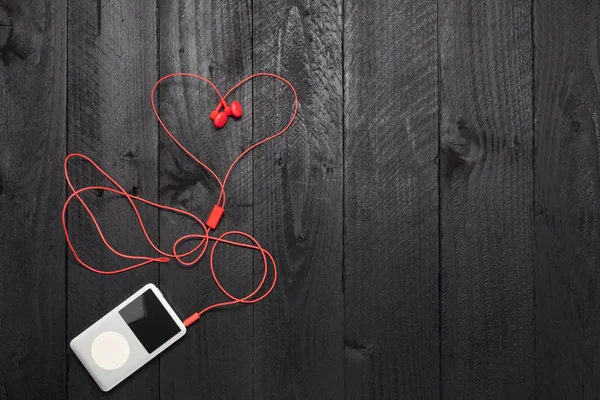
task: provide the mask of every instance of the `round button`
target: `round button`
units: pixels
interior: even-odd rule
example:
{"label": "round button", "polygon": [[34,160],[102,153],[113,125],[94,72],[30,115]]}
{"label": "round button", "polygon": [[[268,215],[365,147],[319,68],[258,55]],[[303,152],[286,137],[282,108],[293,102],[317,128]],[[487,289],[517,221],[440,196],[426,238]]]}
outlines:
{"label": "round button", "polygon": [[128,359],[130,352],[129,344],[123,336],[117,332],[109,331],[98,335],[94,340],[91,347],[91,356],[98,366],[106,370],[115,370],[123,366]]}

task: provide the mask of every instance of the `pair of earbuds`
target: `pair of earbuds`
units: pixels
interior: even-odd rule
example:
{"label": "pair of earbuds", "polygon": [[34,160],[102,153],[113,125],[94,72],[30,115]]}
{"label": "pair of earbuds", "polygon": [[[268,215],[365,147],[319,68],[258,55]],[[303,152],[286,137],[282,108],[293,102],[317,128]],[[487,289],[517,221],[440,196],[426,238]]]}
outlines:
{"label": "pair of earbuds", "polygon": [[239,119],[242,115],[243,111],[240,102],[236,100],[232,101],[230,106],[227,104],[223,98],[216,109],[211,112],[210,117],[213,121],[214,125],[217,129],[223,128],[226,124],[229,116],[233,116],[234,118]]}

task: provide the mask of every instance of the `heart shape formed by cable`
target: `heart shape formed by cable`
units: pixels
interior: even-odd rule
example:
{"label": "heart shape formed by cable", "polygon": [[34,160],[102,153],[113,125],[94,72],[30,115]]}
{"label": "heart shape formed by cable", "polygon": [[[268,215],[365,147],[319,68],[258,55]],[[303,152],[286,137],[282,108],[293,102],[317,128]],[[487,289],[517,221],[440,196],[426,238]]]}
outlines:
{"label": "heart shape formed by cable", "polygon": [[[217,203],[224,207],[225,203],[225,194],[224,187],[234,166],[236,165],[238,161],[255,148],[281,135],[289,129],[295,119],[298,109],[298,95],[293,85],[283,77],[274,74],[262,72],[251,75],[243,79],[236,84],[223,95],[212,81],[202,76],[189,73],[176,73],[167,75],[159,79],[155,84],[151,93],[151,104],[154,113],[161,126],[177,146],[181,148],[187,155],[204,168],[216,179],[220,186],[221,190]],[[284,128],[274,134],[256,142],[243,151],[230,165],[222,182],[217,174],[196,157],[178,141],[168,128],[160,116],[155,103],[155,94],[160,84],[164,81],[175,77],[189,77],[202,80],[210,86],[215,92],[219,98],[219,105],[217,109],[222,105],[226,105],[226,100],[230,94],[244,84],[253,79],[259,77],[270,77],[281,81],[288,85],[292,91],[294,98],[294,109],[291,118]]]}

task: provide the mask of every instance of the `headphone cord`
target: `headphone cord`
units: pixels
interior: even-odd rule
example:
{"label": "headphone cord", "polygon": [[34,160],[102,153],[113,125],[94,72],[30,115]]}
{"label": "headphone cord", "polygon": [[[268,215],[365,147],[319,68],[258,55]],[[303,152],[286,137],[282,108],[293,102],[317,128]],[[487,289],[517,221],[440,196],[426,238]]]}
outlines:
{"label": "headphone cord", "polygon": [[[151,93],[151,103],[152,109],[161,126],[174,143],[198,164],[211,174],[219,184],[220,190],[219,197],[206,223],[190,212],[180,209],[160,204],[129,193],[114,179],[90,158],[80,153],[70,153],[64,160],[64,172],[67,183],[72,193],[65,201],[62,212],[62,223],[68,247],[79,264],[93,272],[104,275],[114,275],[144,266],[153,262],[166,263],[173,259],[185,266],[190,266],[198,262],[206,253],[209,241],[214,242],[210,251],[209,262],[212,276],[218,288],[231,300],[214,304],[194,313],[184,320],[185,326],[189,326],[207,312],[215,308],[241,303],[248,304],[259,302],[268,296],[274,288],[277,278],[277,268],[273,256],[259,244],[255,238],[245,232],[237,231],[228,231],[218,236],[210,236],[211,231],[216,229],[223,214],[226,202],[225,186],[233,168],[244,156],[261,145],[281,135],[289,129],[296,117],[299,105],[297,92],[292,84],[283,77],[269,73],[257,73],[244,78],[223,95],[211,81],[199,75],[188,73],[174,73],[160,78],[155,84]],[[189,77],[202,80],[211,86],[223,104],[231,93],[245,83],[257,77],[271,77],[283,82],[292,90],[294,98],[294,109],[289,122],[280,131],[253,144],[240,153],[229,166],[223,180],[210,168],[195,156],[173,135],[159,115],[155,102],[155,93],[159,85],[164,81],[176,77]],[[148,243],[161,256],[155,257],[125,254],[115,249],[107,240],[94,214],[81,196],[81,193],[92,191],[107,191],[125,197],[135,214],[141,229]],[[214,254],[218,243],[222,243],[254,250],[260,252],[263,260],[264,271],[261,281],[253,292],[241,298],[235,297],[224,288],[216,275],[214,265]],[[75,249],[68,232],[66,217],[67,208],[73,199],[77,199],[90,217],[104,245],[113,253],[121,258],[140,261],[133,265],[115,270],[107,271],[94,268],[82,260]],[[191,218],[202,228],[202,232],[182,236],[175,241],[171,253],[161,250],[150,237],[135,202],[141,202],[159,209],[176,213]],[[88,186],[76,189],[71,181],[68,170],[69,161],[75,157],[86,161],[112,183],[116,188],[104,186]],[[198,240],[198,244],[188,251],[179,254],[176,249],[183,241]],[[255,297],[264,285],[268,274],[269,262],[273,269],[273,279],[271,285],[262,295]],[[242,236],[249,240],[252,244],[225,239],[233,235]],[[188,261],[184,259],[196,252],[200,251],[197,256]]]}

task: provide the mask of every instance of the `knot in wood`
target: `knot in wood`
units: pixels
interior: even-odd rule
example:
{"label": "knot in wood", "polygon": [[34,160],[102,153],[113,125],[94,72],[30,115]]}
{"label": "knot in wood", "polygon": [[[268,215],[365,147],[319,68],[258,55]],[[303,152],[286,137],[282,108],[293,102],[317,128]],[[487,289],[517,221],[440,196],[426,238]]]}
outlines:
{"label": "knot in wood", "polygon": [[4,48],[8,43],[12,36],[13,32],[13,26],[12,21],[8,12],[4,7],[0,7],[0,49]]}
{"label": "knot in wood", "polygon": [[442,146],[447,149],[448,154],[451,160],[460,163],[473,163],[480,159],[483,151],[481,147],[479,138],[475,132],[467,126],[466,122],[459,121],[451,131],[442,138]]}

